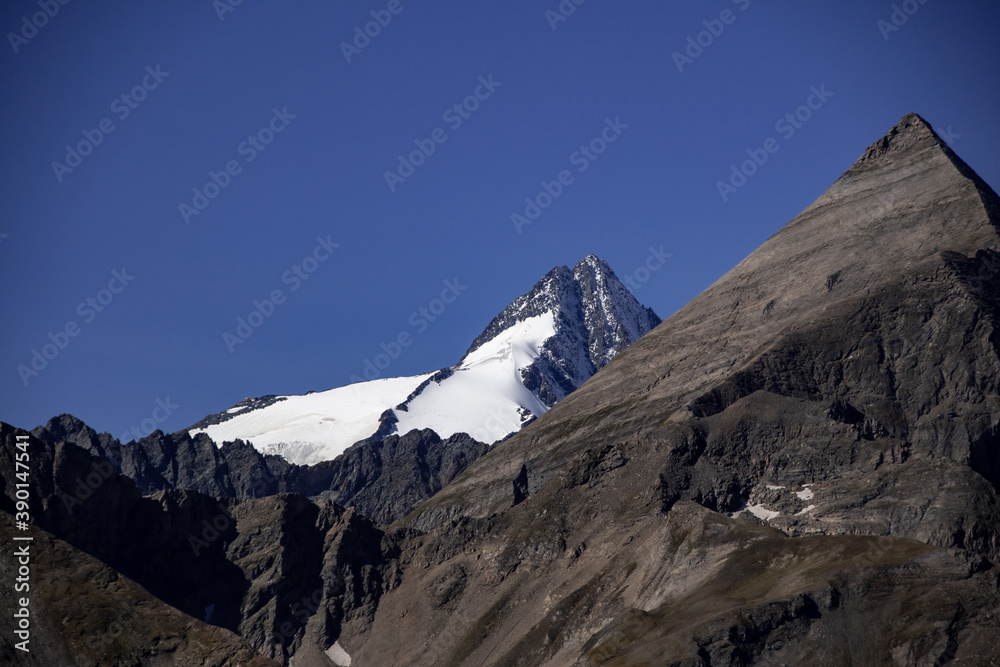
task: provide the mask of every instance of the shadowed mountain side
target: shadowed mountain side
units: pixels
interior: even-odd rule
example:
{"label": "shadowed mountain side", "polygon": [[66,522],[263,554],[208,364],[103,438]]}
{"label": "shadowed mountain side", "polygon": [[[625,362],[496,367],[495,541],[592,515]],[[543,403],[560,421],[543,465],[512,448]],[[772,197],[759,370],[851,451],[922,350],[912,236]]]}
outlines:
{"label": "shadowed mountain side", "polygon": [[262,454],[250,444],[240,441],[226,443],[219,447],[204,434],[191,437],[185,430],[171,435],[158,432],[124,446],[107,433],[98,433],[71,415],[62,415],[32,430],[33,435],[49,442],[69,442],[110,461],[117,471],[131,478],[143,496],[170,489],[199,491],[209,496],[241,499],[265,497],[279,493],[293,493],[332,500],[344,506],[350,506],[377,522],[388,524],[403,516],[461,473],[473,460],[487,451],[488,446],[460,433],[442,441],[431,429],[368,439],[355,444],[334,460],[308,466],[293,465],[280,456]]}
{"label": "shadowed mountain side", "polygon": [[[345,619],[371,615],[387,580],[397,568],[394,540],[356,512],[325,501],[313,504],[300,495],[286,494],[244,501],[211,498],[197,492],[167,490],[142,498],[131,480],[115,472],[108,463],[67,442],[53,444],[28,436],[27,449],[30,453],[30,504],[34,524],[141,585],[153,595],[195,619],[209,616],[212,624],[239,634],[255,651],[284,662],[304,643],[325,648],[333,644]],[[16,437],[27,433],[0,422],[0,510],[13,515]],[[65,642],[82,635],[91,621],[76,616],[65,620],[59,632]],[[99,664],[111,664],[119,644],[107,644],[96,653]],[[119,618],[129,632],[138,632],[146,620],[125,614]],[[88,602],[83,592],[74,595],[75,605],[82,608]],[[39,576],[56,577],[61,569],[39,570]],[[81,568],[89,561],[67,554]],[[57,613],[49,606],[41,612],[45,615]]]}
{"label": "shadowed mountain side", "polygon": [[[28,653],[16,649],[13,630],[6,627],[0,638],[0,662],[5,665],[49,667],[53,665],[75,665],[79,667],[102,667],[106,665],[161,665],[221,667],[277,667],[281,664],[256,653],[241,637],[229,631],[204,623],[165,604],[138,585],[101,562],[41,530],[32,528],[28,533],[17,531],[19,536],[30,535],[31,566],[35,575],[30,582],[30,591],[16,594],[11,586],[4,586],[0,601],[5,610],[16,610],[15,597],[29,594],[32,624]],[[5,549],[0,555],[0,572],[6,581],[15,581],[18,565],[11,549]],[[14,544],[14,519],[7,513],[0,510],[0,538],[6,544]]]}

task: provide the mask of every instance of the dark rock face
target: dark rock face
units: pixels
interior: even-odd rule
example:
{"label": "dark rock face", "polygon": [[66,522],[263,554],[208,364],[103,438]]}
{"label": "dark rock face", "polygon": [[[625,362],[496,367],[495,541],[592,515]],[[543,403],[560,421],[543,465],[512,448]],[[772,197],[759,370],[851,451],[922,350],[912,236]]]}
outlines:
{"label": "dark rock face", "polygon": [[61,415],[34,429],[31,434],[49,442],[69,442],[110,461],[117,471],[133,480],[143,495],[167,489],[195,490],[216,497],[243,498],[259,497],[283,491],[281,483],[295,467],[280,457],[262,455],[250,445],[241,442],[227,443],[220,448],[202,433],[192,439],[185,431],[170,435],[158,431],[129,445],[123,445],[106,433],[99,434],[72,415]]}
{"label": "dark rock face", "polygon": [[554,268],[535,284],[531,290],[508,305],[473,342],[463,358],[516,323],[551,312],[556,315],[556,335],[545,342],[541,354],[532,365],[522,371],[523,384],[549,408],[570,393],[627,347],[658,325],[662,320],[650,309],[642,306],[621,282],[605,261],[591,254],[571,269],[564,266]]}
{"label": "dark rock face", "polygon": [[62,415],[33,430],[32,435],[50,442],[70,442],[111,462],[116,471],[132,479],[143,496],[172,489],[198,491],[208,496],[240,499],[259,498],[280,493],[291,493],[330,499],[344,506],[351,506],[376,521],[388,524],[404,516],[460,474],[469,464],[488,450],[488,446],[461,433],[442,441],[432,430],[414,431],[404,435],[377,436],[357,443],[335,460],[311,466],[295,466],[279,456],[262,454],[249,444],[241,441],[226,443],[220,448],[203,434],[191,437],[184,431],[173,434],[155,433],[129,445],[121,445],[107,433],[99,434],[71,415]]}
{"label": "dark rock face", "polygon": [[[31,530],[31,567],[34,575],[30,581],[31,619],[29,654],[14,647],[16,640],[8,629],[0,639],[0,664],[48,667],[55,665],[76,665],[82,667],[103,667],[107,665],[204,665],[214,667],[277,667],[281,664],[257,653],[248,643],[233,632],[204,623],[171,607],[107,565],[43,531]],[[19,566],[12,549],[5,549],[0,555],[0,573],[10,581],[15,580]],[[14,544],[12,537],[26,534],[15,530],[12,517],[0,510],[0,535],[6,544]],[[15,598],[19,596],[11,586],[5,586],[0,598],[5,610],[16,610]]]}
{"label": "dark rock face", "polygon": [[327,489],[318,495],[343,505],[355,507],[358,511],[379,523],[388,524],[406,515],[421,502],[432,496],[461,473],[476,459],[488,451],[488,445],[474,440],[465,434],[457,434],[445,440],[429,429],[413,431],[403,436],[391,435],[382,440],[372,439],[356,444],[335,460],[314,467],[326,469],[331,477]]}
{"label": "dark rock face", "polygon": [[[31,454],[31,503],[34,524],[68,544],[60,548],[72,567],[89,561],[75,549],[101,561],[190,617],[185,623],[201,618],[242,637],[243,645],[284,664],[307,635],[315,645],[331,646],[345,621],[370,617],[392,573],[397,569],[395,540],[356,512],[325,501],[315,504],[300,495],[284,494],[242,502],[209,497],[197,492],[168,490],[143,498],[132,481],[114,471],[108,462],[67,443],[52,444],[31,437],[27,446]],[[16,481],[14,459],[16,436],[25,433],[0,422],[0,441],[5,445],[0,456],[0,506],[8,532],[14,505],[10,498]],[[230,634],[218,634],[215,651],[229,643],[235,656],[242,641]],[[95,647],[95,664],[110,664],[111,645]],[[181,614],[168,608],[151,615],[150,622],[163,615],[175,627]],[[71,638],[87,622],[79,618],[58,634]],[[82,609],[92,601],[78,598],[75,603]],[[204,664],[235,664],[219,659]],[[273,664],[263,659],[251,664]],[[135,619],[125,621],[132,630]],[[200,632],[211,635],[206,625]]]}

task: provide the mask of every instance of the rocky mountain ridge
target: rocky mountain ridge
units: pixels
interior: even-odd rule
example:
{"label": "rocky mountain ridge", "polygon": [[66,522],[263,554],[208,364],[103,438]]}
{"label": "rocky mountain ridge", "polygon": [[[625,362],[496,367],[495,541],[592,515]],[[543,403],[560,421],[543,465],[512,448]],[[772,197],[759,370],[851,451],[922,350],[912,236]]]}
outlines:
{"label": "rocky mountain ridge", "polygon": [[191,438],[185,431],[167,435],[159,431],[124,446],[108,433],[98,433],[71,415],[62,415],[32,430],[32,436],[51,443],[71,443],[110,462],[115,471],[131,479],[143,496],[169,490],[197,491],[208,496],[241,500],[266,497],[280,493],[294,493],[309,497],[324,498],[356,508],[361,514],[386,525],[407,514],[417,505],[451,481],[476,458],[488,450],[488,446],[461,434],[443,440],[430,430],[368,439],[357,443],[336,459],[311,466],[301,466],[290,463],[280,456],[263,454],[247,443],[238,440],[218,446],[202,433]]}
{"label": "rocky mountain ridge", "polygon": [[657,326],[662,320],[649,308],[643,307],[620,281],[605,261],[589,254],[571,269],[564,266],[554,268],[535,284],[531,290],[508,305],[473,342],[463,356],[463,360],[486,343],[515,324],[546,313],[556,314],[556,333],[546,340],[538,357],[520,372],[525,384],[548,408],[565,397],[627,347]]}

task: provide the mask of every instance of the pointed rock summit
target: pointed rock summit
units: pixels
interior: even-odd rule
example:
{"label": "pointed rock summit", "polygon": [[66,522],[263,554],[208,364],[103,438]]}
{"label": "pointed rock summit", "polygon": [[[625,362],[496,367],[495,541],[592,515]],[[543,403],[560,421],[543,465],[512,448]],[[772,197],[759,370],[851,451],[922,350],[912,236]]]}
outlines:
{"label": "pointed rock summit", "polygon": [[571,269],[564,266],[554,268],[535,284],[531,290],[508,305],[473,342],[463,358],[463,362],[483,346],[511,328],[534,318],[552,316],[554,320],[554,333],[544,342],[537,358],[520,372],[525,384],[549,408],[570,393],[624,349],[654,328],[661,320],[652,310],[641,305],[621,282],[605,261],[590,254]]}

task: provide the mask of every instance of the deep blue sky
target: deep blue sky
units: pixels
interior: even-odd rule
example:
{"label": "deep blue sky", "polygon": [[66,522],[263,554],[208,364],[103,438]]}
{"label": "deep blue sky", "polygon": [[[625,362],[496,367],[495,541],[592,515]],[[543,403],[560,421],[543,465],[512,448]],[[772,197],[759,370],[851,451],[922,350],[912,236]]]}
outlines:
{"label": "deep blue sky", "polygon": [[[623,276],[632,275],[656,247],[673,256],[638,289],[637,297],[665,318],[712,283],[823,192],[864,150],[909,111],[920,113],[941,132],[951,128],[954,149],[993,186],[1000,186],[1000,133],[997,122],[1000,8],[994,3],[929,0],[885,39],[877,21],[891,21],[892,2],[636,1],[587,0],[553,30],[544,12],[559,8],[559,0],[486,2],[400,0],[401,12],[348,64],[340,46],[389,2],[282,2],[245,0],[221,21],[211,0],[91,3],[73,0],[15,51],[8,36],[0,47],[2,82],[0,237],[0,420],[28,428],[66,411],[115,436],[153,416],[158,399],[179,406],[158,426],[175,431],[248,396],[320,390],[345,384],[402,331],[414,340],[382,375],[407,375],[451,365],[499,310],[551,268],[595,252]],[[724,203],[715,184],[772,136],[781,149]],[[231,354],[222,336],[276,288],[287,300]],[[574,179],[534,223],[517,233],[510,217],[566,169]],[[187,225],[178,208],[232,159],[241,172]],[[448,139],[391,192],[383,174],[440,127]],[[55,176],[53,165],[107,117],[115,129],[71,172]],[[341,245],[295,292],[282,275],[313,252],[319,236]],[[672,55],[728,8],[723,32],[680,73]],[[76,334],[26,387],[17,369],[68,325]],[[608,117],[628,126],[582,174],[570,155],[600,135]],[[491,76],[501,85],[456,129],[442,114]],[[239,144],[267,126],[276,107],[296,116],[250,163]],[[789,138],[774,126],[823,85],[834,94]],[[468,287],[422,331],[410,315],[440,295],[445,279]],[[37,1],[15,0],[0,9],[2,32],[21,31],[23,18],[40,11]],[[167,74],[125,118],[121,100],[158,67]],[[118,294],[100,293],[122,267],[135,278]],[[100,314],[78,303],[113,296]]]}

